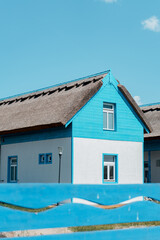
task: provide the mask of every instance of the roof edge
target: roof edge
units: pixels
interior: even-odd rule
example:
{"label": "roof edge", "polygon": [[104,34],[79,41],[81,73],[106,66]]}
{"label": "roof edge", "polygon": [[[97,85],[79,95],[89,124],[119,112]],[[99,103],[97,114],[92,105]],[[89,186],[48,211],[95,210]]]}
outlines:
{"label": "roof edge", "polygon": [[[73,120],[73,119],[84,106],[91,100],[100,89],[102,87],[103,83],[102,81],[99,81],[96,87],[95,87],[88,92],[87,96],[85,96],[81,102],[80,106],[78,106],[74,107],[74,108],[71,113],[68,113],[66,117],[65,115],[65,119],[63,123],[65,126],[66,128]],[[69,116],[71,115],[72,117]]]}
{"label": "roof edge", "polygon": [[118,83],[118,87],[121,92],[127,100],[135,112],[137,114],[144,125],[148,130],[150,134],[153,130],[149,122],[145,116],[143,112],[139,106],[137,104],[131,95],[128,91],[123,85],[119,84]]}
{"label": "roof edge", "polygon": [[149,136],[145,135],[147,136],[144,135],[144,140],[146,141],[159,140],[160,140],[160,136]]}
{"label": "roof edge", "polygon": [[107,71],[104,71],[97,73],[86,76],[72,80],[64,82],[61,82],[57,84],[53,85],[47,87],[34,90],[28,91],[29,92],[25,92],[18,94],[14,95],[3,98],[0,98],[0,101],[2,101],[18,97],[29,94],[34,93],[35,93],[45,90],[56,87],[70,83],[85,79],[90,78],[96,76],[94,77],[104,74],[108,74],[106,73],[110,72],[110,70],[105,70]]}
{"label": "roof edge", "polygon": [[160,102],[156,102],[156,103],[145,104],[138,106],[141,107],[145,107],[149,106],[160,105]]}
{"label": "roof edge", "polygon": [[0,136],[9,135],[9,134],[22,133],[30,131],[44,130],[45,129],[57,127],[64,126],[64,124],[60,122],[56,122],[58,123],[47,124],[34,126],[22,128],[19,129],[19,128],[11,130],[8,130],[0,131]]}

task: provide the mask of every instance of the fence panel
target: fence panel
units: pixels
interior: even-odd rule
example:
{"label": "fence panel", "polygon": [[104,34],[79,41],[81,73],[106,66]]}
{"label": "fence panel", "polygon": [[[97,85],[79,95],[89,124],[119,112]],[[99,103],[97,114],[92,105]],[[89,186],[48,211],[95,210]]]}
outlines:
{"label": "fence panel", "polygon": [[[35,229],[61,227],[94,225],[133,222],[156,221],[160,221],[160,206],[159,202],[160,198],[160,184],[148,184],[126,185],[83,185],[61,184],[0,184],[0,214],[1,218],[0,231],[9,231]],[[67,234],[51,236],[45,236],[44,239],[98,239],[96,238],[104,239],[104,235],[108,239],[121,239],[127,237],[128,231],[135,237],[137,233],[145,240],[152,235],[152,240],[158,239],[156,237],[160,231],[159,226],[154,228],[121,230],[111,231],[101,231],[90,233],[81,233]],[[119,203],[130,200],[139,196],[153,199],[153,201],[144,201],[124,203],[120,206]],[[79,203],[75,203],[75,198],[78,198]],[[28,238],[29,239],[39,239],[38,237]],[[89,204],[83,200],[89,201]]]}
{"label": "fence panel", "polygon": [[12,238],[12,240],[59,240],[98,240],[96,239],[103,240],[136,240],[134,239],[143,240],[159,240],[160,231],[160,227],[149,227],[151,228],[130,229],[116,230],[98,231],[77,233],[67,234],[54,235],[42,236],[28,237],[24,237]]}

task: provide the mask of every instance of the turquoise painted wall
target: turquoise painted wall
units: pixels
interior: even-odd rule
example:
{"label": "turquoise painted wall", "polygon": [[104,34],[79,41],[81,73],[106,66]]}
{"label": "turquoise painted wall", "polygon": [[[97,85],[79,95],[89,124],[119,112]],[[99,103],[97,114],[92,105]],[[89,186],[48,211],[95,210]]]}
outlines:
{"label": "turquoise painted wall", "polygon": [[[114,140],[127,141],[132,141],[143,142],[143,127],[138,118],[135,114],[133,110],[130,106],[117,87],[117,82],[110,72],[104,79],[102,88],[98,91],[94,97],[79,111],[72,120],[73,132],[73,137],[89,138],[102,139]],[[103,102],[114,103],[116,107],[115,113],[116,123],[115,130],[111,131],[103,130]]]}

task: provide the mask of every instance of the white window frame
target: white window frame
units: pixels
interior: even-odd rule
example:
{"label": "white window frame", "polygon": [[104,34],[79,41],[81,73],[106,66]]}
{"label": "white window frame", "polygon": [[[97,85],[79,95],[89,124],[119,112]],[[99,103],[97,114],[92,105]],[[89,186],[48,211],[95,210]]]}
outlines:
{"label": "white window frame", "polygon": [[[114,155],[103,155],[106,156],[112,156],[114,158],[114,162],[108,162],[110,161],[106,162],[105,161],[103,156],[104,166],[105,169],[105,166],[107,166],[107,179],[104,178],[104,168],[103,171],[103,178],[104,182],[115,182],[116,167],[115,164],[116,166],[116,156]],[[110,167],[113,167],[113,179],[110,178]]]}
{"label": "white window frame", "polygon": [[[103,128],[104,130],[108,130],[112,131],[115,130],[115,108],[114,104],[105,102],[103,104],[103,113],[106,113],[107,115],[107,126],[104,126],[104,122],[103,124]],[[109,128],[109,113],[112,113],[113,115],[113,128]],[[110,105],[112,108],[110,109],[111,108],[104,107],[104,104]]]}

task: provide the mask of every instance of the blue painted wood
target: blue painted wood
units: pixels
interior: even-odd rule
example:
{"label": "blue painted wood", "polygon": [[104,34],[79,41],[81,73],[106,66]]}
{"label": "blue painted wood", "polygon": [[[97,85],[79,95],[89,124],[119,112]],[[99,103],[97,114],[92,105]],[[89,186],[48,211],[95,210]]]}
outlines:
{"label": "blue painted wood", "polygon": [[[0,225],[0,231],[7,231],[31,229],[35,229],[59,227],[78,226],[90,225],[107,224],[129,222],[156,221],[160,221],[160,204],[147,201],[143,201],[139,202],[129,203],[127,205],[112,209],[100,209],[100,205],[94,206],[86,205],[82,204],[68,203],[63,204],[42,212],[32,213],[4,207],[0,207],[1,224]],[[78,197],[82,199],[85,199],[102,204],[117,204],[123,201],[139,196],[145,196],[160,199],[160,184],[150,184],[128,185],[92,185],[53,184],[2,184],[0,187],[0,201],[1,201],[31,208],[46,207],[51,204],[70,198]]]}
{"label": "blue painted wood", "polygon": [[[116,204],[136,197],[141,196],[151,197],[155,199],[160,200],[160,184],[126,184],[104,185],[91,185],[53,184],[30,184],[32,183],[24,184],[11,184],[0,184],[0,201],[15,204],[21,206],[33,208],[38,208],[45,207],[52,204],[68,199],[73,198],[80,198],[84,199],[98,203],[107,205]],[[44,201],[40,201],[41,198]]]}
{"label": "blue painted wood", "polygon": [[54,228],[58,227],[81,226],[90,225],[109,224],[131,222],[156,221],[160,221],[160,207],[158,204],[150,202],[137,202],[119,208],[106,210],[87,205],[81,204],[76,204],[72,203],[56,207],[58,208],[48,210],[44,212],[36,213],[32,213],[19,211],[2,207],[0,209],[1,222],[4,223],[0,225],[0,231],[5,231],[22,230],[33,229]]}
{"label": "blue painted wood", "polygon": [[[103,80],[103,85],[99,91],[95,95],[77,114],[73,119],[72,123],[73,125],[73,137],[93,138],[98,139],[116,140],[125,141],[132,141],[143,142],[143,127],[137,116],[122,94],[120,92],[117,87],[117,83],[112,75],[113,74],[108,74]],[[117,128],[113,131],[109,131],[103,130],[103,102],[106,102],[115,104],[116,112],[116,117],[115,115],[116,121],[115,123]]]}
{"label": "blue painted wood", "polygon": [[113,230],[101,231],[85,232],[66,234],[53,235],[41,236],[28,237],[24,237],[10,238],[13,240],[41,240],[39,239],[46,240],[93,240],[98,240],[96,239],[105,240],[136,240],[134,239],[143,240],[159,240],[160,227],[150,227],[146,228],[141,228],[129,229]]}

